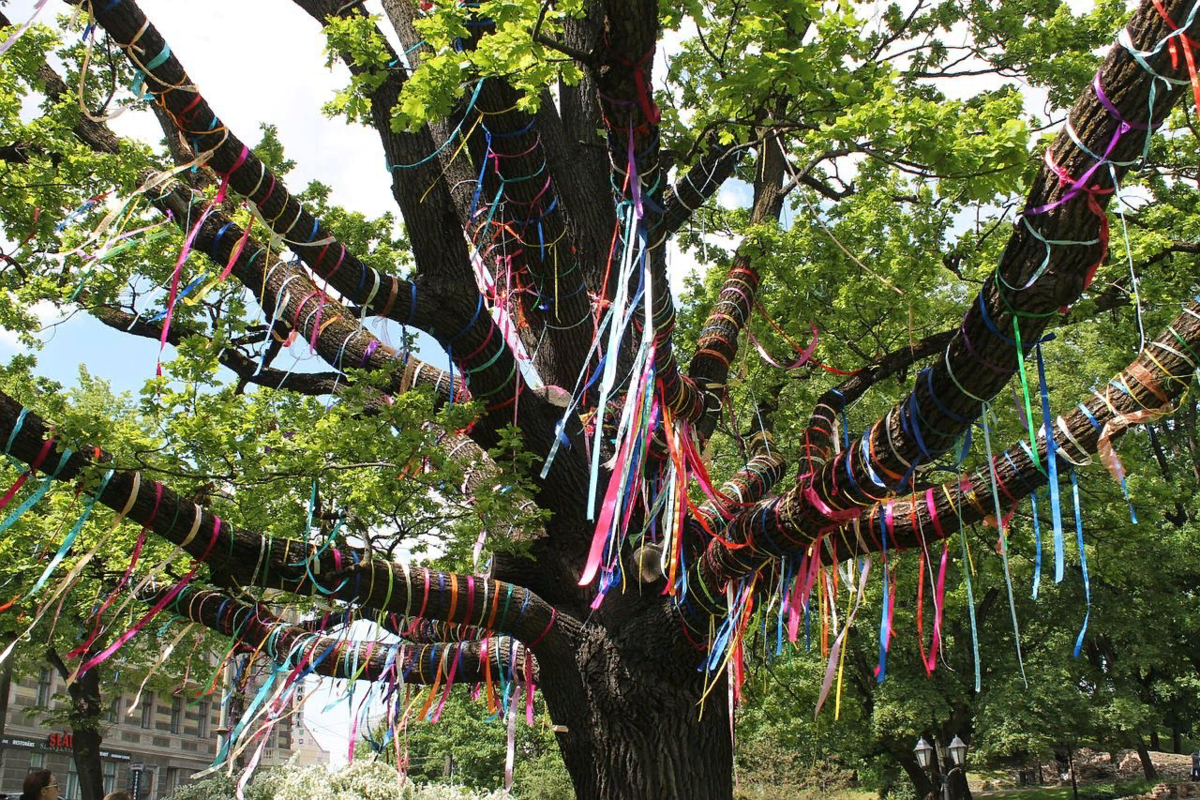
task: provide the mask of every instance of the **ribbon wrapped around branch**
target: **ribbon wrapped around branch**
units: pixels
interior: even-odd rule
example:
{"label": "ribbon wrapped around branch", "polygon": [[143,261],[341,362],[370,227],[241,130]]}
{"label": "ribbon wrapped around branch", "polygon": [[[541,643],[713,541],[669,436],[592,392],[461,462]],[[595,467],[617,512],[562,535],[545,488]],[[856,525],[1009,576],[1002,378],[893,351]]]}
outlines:
{"label": "ribbon wrapped around branch", "polygon": [[1097,455],[1117,483],[1124,486],[1125,471],[1112,443],[1113,436],[1118,435],[1130,426],[1153,422],[1167,414],[1173,409],[1169,404],[1158,408],[1143,409],[1129,414],[1118,415],[1105,422],[1099,436],[1097,444]]}

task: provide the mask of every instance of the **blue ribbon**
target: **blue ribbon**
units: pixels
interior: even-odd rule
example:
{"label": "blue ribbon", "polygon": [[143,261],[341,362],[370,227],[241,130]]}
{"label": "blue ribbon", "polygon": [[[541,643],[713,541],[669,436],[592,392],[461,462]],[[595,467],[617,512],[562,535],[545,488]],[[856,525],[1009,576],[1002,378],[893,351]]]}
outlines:
{"label": "blue ribbon", "polygon": [[66,537],[50,564],[45,569],[34,586],[25,596],[27,598],[33,596],[42,588],[49,577],[65,557],[92,511],[97,501],[105,490],[114,472],[111,468],[103,478],[97,491],[85,502],[82,514]]}
{"label": "blue ribbon", "polygon": [[10,527],[27,511],[45,495],[53,481],[68,461],[72,454],[72,450],[66,449],[62,455],[58,464],[53,473],[47,475],[43,482],[35,492],[12,511],[8,517],[0,524],[0,534]]}
{"label": "blue ribbon", "polygon": [[1042,350],[1040,343],[1035,347],[1037,363],[1043,420],[1047,447],[1046,460],[1055,550],[1055,583],[1063,581],[1064,565],[1064,543],[1058,479],[1056,447],[1053,435],[1053,430]]}
{"label": "blue ribbon", "polygon": [[1087,566],[1083,535],[1083,529],[1079,490],[1076,472],[1073,467],[1070,472],[1072,487],[1078,549],[1079,553],[1087,608],[1084,621],[1076,642],[1074,650],[1074,658],[1079,657],[1090,616],[1090,584]]}

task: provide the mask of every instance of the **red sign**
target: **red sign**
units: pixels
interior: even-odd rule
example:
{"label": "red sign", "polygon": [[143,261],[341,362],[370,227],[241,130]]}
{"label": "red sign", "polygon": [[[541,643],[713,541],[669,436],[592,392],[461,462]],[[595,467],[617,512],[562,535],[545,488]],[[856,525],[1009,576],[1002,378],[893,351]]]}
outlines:
{"label": "red sign", "polygon": [[48,746],[52,748],[72,748],[73,744],[73,733],[56,733],[49,734],[48,741]]}

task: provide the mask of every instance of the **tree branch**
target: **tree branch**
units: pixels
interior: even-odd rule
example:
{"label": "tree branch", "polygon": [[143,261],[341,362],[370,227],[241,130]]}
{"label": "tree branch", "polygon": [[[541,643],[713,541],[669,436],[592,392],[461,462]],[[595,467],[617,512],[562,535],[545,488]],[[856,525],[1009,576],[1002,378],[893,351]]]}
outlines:
{"label": "tree branch", "polygon": [[[496,327],[490,316],[481,314],[483,299],[470,282],[447,285],[442,281],[417,281],[413,285],[432,296],[433,304],[417,302],[414,292],[405,297],[401,280],[392,275],[383,275],[364,264],[332,236],[222,122],[193,85],[159,33],[132,0],[100,10],[96,21],[117,41],[135,66],[146,67],[138,53],[168,53],[162,63],[146,71],[146,85],[202,154],[208,153],[208,164],[229,186],[252,201],[265,221],[311,269],[344,296],[379,314],[431,333],[449,352],[472,353],[476,367],[462,363],[476,397],[489,398],[511,385],[518,391],[523,381],[502,336],[491,336]],[[465,256],[465,243],[453,232],[462,228],[443,219],[437,228],[443,239],[426,235],[414,237],[434,249],[446,247]],[[465,259],[456,270],[459,277],[471,274]]]}
{"label": "tree branch", "polygon": [[[186,588],[167,603],[166,610],[237,641],[238,651],[246,653],[264,652],[276,663],[288,668],[311,667],[314,673],[328,677],[374,681],[402,675],[405,683],[428,685],[444,679],[453,663],[456,681],[476,683],[499,679],[525,681],[523,670],[526,648],[507,637],[492,638],[476,641],[420,644],[353,641],[308,630],[305,626],[285,623],[260,605],[251,605],[215,591],[191,591]],[[169,589],[159,589],[140,598],[147,604],[154,605],[166,597]],[[531,664],[534,681],[540,678],[535,661]]]}
{"label": "tree branch", "polygon": [[[756,294],[760,279],[753,265],[755,259],[764,255],[764,243],[750,235],[739,246],[719,294],[718,301],[708,313],[687,373],[704,397],[702,416],[687,417],[695,422],[702,441],[710,437],[714,429],[730,368],[738,349],[738,338],[756,304]],[[751,224],[777,223],[782,211],[784,196],[781,185],[786,164],[783,152],[777,144],[774,132],[768,132],[761,143]],[[664,380],[664,398],[668,397],[667,385]]]}
{"label": "tree branch", "polygon": [[[303,373],[291,372],[268,367],[258,371],[258,363],[237,349],[231,347],[220,350],[217,358],[219,363],[232,371],[242,382],[279,389],[284,389],[311,396],[334,394],[342,377],[340,372]],[[89,307],[89,313],[103,324],[113,329],[139,337],[160,340],[162,331],[162,323],[145,321],[139,316],[110,305]],[[177,347],[182,340],[193,335],[204,335],[175,325],[168,331],[167,342]]]}
{"label": "tree branch", "polygon": [[[386,75],[367,97],[370,103],[372,123],[379,136],[392,185],[392,192],[405,221],[419,274],[430,277],[437,276],[465,287],[474,287],[467,241],[459,233],[468,225],[474,175],[469,165],[441,154],[438,144],[450,134],[444,130],[435,131],[428,125],[414,132],[392,130],[393,112],[407,77],[399,56],[379,33],[389,60]],[[333,16],[361,16],[366,13],[357,6],[349,8],[339,0],[293,0],[299,7],[325,27]],[[339,57],[355,76],[371,75],[380,69],[377,65],[361,66],[349,52],[339,52]],[[465,323],[473,309],[467,307],[458,327]],[[473,305],[474,297],[466,301]]]}
{"label": "tree branch", "polygon": [[664,212],[656,222],[653,232],[655,240],[652,246],[662,246],[715,194],[732,174],[744,149],[744,146],[723,147],[716,143],[717,131],[711,137],[714,142],[695,165],[664,193]]}
{"label": "tree branch", "polygon": [[[1118,388],[1080,404],[1070,415],[1055,422],[1058,460],[1062,472],[1096,452],[1101,434],[1117,439],[1129,425],[1149,421],[1172,411],[1171,402],[1190,386],[1197,364],[1191,360],[1200,348],[1200,303],[1192,302],[1109,386]],[[985,468],[941,486],[916,484],[906,499],[879,500],[854,519],[828,525],[813,538],[818,543],[839,537],[851,543],[841,557],[881,549],[883,540],[877,535],[880,521],[886,523],[888,547],[917,547],[927,538],[940,538],[954,531],[949,523],[961,516],[965,524],[978,521],[995,512],[992,504],[980,498],[990,493],[991,471]],[[779,498],[770,498],[735,516],[720,539],[712,539],[693,569],[688,582],[701,591],[690,591],[694,609],[706,597],[720,597],[727,581],[756,570],[764,559],[795,553],[790,543],[803,535],[800,524],[785,517]],[[993,458],[996,475],[1004,497],[1014,504],[1048,481],[1024,448],[1016,447]],[[1045,462],[1047,447],[1044,430],[1036,439],[1040,459]],[[766,528],[759,527],[758,519],[772,520]],[[858,453],[858,446],[842,452]]]}
{"label": "tree branch", "polygon": [[[382,343],[344,306],[326,296],[304,270],[275,258],[268,261],[262,256],[268,249],[249,236],[232,264],[231,274],[255,296],[265,315],[284,327],[296,330],[328,364],[340,371],[352,366],[391,373],[391,381],[381,388],[387,393],[400,394],[415,386],[430,386],[441,403],[450,400],[452,383],[448,373],[411,356],[407,351],[398,351]],[[246,231],[220,210],[211,212],[196,232],[193,246],[222,268],[228,265]],[[188,220],[197,218],[204,200],[189,188],[173,180],[160,186],[151,202],[185,232],[189,231]],[[471,399],[460,375],[454,377],[454,398],[464,401]],[[417,309],[431,304],[431,298],[423,296],[417,300]],[[416,296],[409,282],[402,282],[400,291]],[[437,308],[430,308],[420,314],[431,317],[436,316]],[[150,176],[143,173],[143,182]]]}
{"label": "tree branch", "polygon": [[[861,487],[871,486],[871,471],[888,477],[894,491],[904,492],[903,478],[913,463],[928,463],[945,451],[979,414],[979,400],[991,398],[1006,385],[1018,367],[1013,335],[1015,324],[1025,353],[1037,342],[1056,308],[1075,302],[1106,253],[1099,245],[1104,211],[1112,190],[1108,169],[1099,169],[1088,152],[1076,147],[1065,131],[1053,142],[1044,165],[1027,197],[1027,215],[1012,234],[999,265],[965,315],[963,325],[948,344],[944,359],[919,375],[913,390],[870,429],[888,440],[876,446],[869,462],[846,451],[831,459],[833,418],[814,411],[817,422],[805,433],[808,462],[799,485],[781,499],[780,515],[794,521],[810,540],[841,514],[875,501]],[[1138,157],[1143,131],[1120,133],[1123,121],[1144,126],[1149,116],[1147,102],[1152,77],[1122,47],[1113,48],[1096,79],[1121,118],[1117,118],[1089,87],[1071,111],[1072,126],[1090,152],[1107,152],[1117,179],[1129,168],[1114,165]],[[1150,48],[1170,31],[1152,4],[1145,4],[1128,24],[1133,41]],[[1152,118],[1160,121],[1181,95],[1181,85],[1157,93]],[[1183,79],[1164,49],[1147,60],[1152,68]],[[821,497],[837,499],[823,512],[804,495],[809,486]],[[1083,176],[1086,190],[1073,189],[1074,179],[1062,180],[1056,170],[1067,176]],[[1046,246],[1043,241],[1081,241],[1085,244]],[[1166,11],[1179,16],[1184,2],[1174,2]]]}
{"label": "tree branch", "polygon": [[[114,511],[129,508],[126,518],[144,525],[209,567],[214,573],[240,585],[279,589],[300,594],[317,594],[317,581],[322,583],[320,594],[331,600],[351,601],[369,609],[456,623],[468,623],[527,642],[531,648],[561,646],[578,625],[526,589],[504,582],[473,576],[463,576],[422,568],[418,570],[379,559],[364,550],[342,546],[319,547],[308,542],[264,536],[229,524],[197,504],[189,503],[158,481],[141,481],[139,472],[113,469],[97,500]],[[0,391],[0,439],[13,442],[8,454],[36,469],[56,464],[55,480],[74,481],[98,462],[76,452],[55,457],[52,430],[41,417]],[[499,617],[492,612],[503,609]]]}

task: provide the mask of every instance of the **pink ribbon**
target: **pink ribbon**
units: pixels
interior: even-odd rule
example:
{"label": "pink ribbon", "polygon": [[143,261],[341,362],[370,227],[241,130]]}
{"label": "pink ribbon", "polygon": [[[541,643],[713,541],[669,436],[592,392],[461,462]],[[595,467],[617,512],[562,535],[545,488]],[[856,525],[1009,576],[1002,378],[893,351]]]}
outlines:
{"label": "pink ribbon", "polygon": [[1125,474],[1122,463],[1116,453],[1112,443],[1112,436],[1122,431],[1129,426],[1154,420],[1163,415],[1164,411],[1159,409],[1144,409],[1129,414],[1117,416],[1105,423],[1098,439],[1097,448],[1097,454],[1103,464],[1110,473],[1119,484],[1123,483]]}
{"label": "pink ribbon", "polygon": [[235,264],[242,252],[249,236],[254,220],[252,216],[250,220],[232,251],[228,262],[221,274],[218,282],[223,282],[231,272]]}
{"label": "pink ribbon", "polygon": [[812,356],[818,344],[819,334],[817,327],[814,323],[811,330],[813,335],[810,344],[803,350],[799,352],[797,360],[789,364],[781,364],[771,357],[765,348],[753,334],[747,326],[746,333],[750,341],[754,344],[763,360],[778,369],[789,370],[797,369],[807,363]]}
{"label": "pink ribbon", "polygon": [[238,170],[245,162],[249,155],[249,151],[248,147],[244,145],[241,152],[229,170],[224,175],[214,202],[218,204],[224,201],[226,193],[232,174]]}
{"label": "pink ribbon", "polygon": [[178,257],[174,268],[166,313],[160,337],[160,348],[159,361],[156,372],[158,376],[162,376],[161,363],[161,355],[164,350],[178,295],[182,267],[188,257],[197,235],[204,223],[215,208],[215,204],[210,204],[205,210],[189,234]]}

